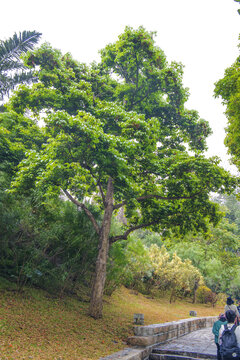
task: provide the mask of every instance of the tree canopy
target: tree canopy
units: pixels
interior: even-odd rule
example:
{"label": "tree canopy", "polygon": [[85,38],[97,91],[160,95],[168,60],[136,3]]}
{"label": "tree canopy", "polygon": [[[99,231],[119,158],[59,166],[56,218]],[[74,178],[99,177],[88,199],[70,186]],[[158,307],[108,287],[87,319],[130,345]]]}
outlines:
{"label": "tree canopy", "polygon": [[221,97],[223,103],[226,107],[226,115],[228,120],[228,124],[226,129],[226,133],[225,144],[227,147],[230,154],[231,154],[232,161],[240,170],[240,73],[239,69],[240,63],[240,57],[239,55],[235,62],[228,68],[225,71],[224,77],[218,81],[215,85],[215,97]]}
{"label": "tree canopy", "polygon": [[[164,235],[170,230],[180,235],[191,231],[206,231],[209,222],[216,224],[221,217],[217,204],[210,201],[209,192],[231,192],[235,186],[235,179],[226,171],[218,166],[219,160],[215,158],[206,159],[202,153],[206,146],[206,138],[210,133],[209,124],[200,118],[196,110],[187,110],[184,105],[188,96],[188,91],[182,85],[183,65],[174,62],[169,65],[162,50],[155,45],[154,34],[141,27],[136,30],[128,27],[114,44],[109,44],[101,52],[102,59],[99,64],[94,63],[89,66],[77,62],[68,54],[63,55],[60,51],[52,48],[48,43],[25,55],[25,65],[36,70],[39,81],[31,85],[21,85],[11,98],[8,106],[9,116],[23,116],[27,114],[34,119],[44,121],[44,126],[38,129],[44,136],[41,147],[28,150],[25,157],[20,163],[17,175],[12,185],[12,191],[28,191],[36,187],[43,197],[56,196],[61,192],[89,217],[99,238],[99,251],[93,285],[90,309],[91,316],[97,318],[102,316],[102,298],[106,274],[106,267],[109,245],[120,239],[125,239],[134,230],[147,227],[152,228]],[[126,223],[119,234],[110,237],[112,215],[120,209],[124,209]],[[88,205],[90,199],[102,210],[102,221],[96,220]]]}

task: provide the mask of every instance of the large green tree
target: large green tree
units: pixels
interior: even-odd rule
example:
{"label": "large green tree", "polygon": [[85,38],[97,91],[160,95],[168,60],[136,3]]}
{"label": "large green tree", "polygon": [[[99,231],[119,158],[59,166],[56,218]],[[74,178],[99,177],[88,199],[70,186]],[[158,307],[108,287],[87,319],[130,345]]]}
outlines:
{"label": "large green tree", "polygon": [[227,117],[228,123],[226,129],[225,145],[228,147],[228,151],[231,155],[232,162],[240,169],[240,56],[238,56],[235,62],[228,68],[225,71],[224,77],[218,81],[215,85],[215,97],[222,97],[222,102],[226,107],[225,113]]}
{"label": "large green tree", "polygon": [[[29,188],[37,187],[45,197],[62,193],[89,217],[99,238],[99,248],[90,306],[90,315],[96,318],[102,317],[102,299],[106,275],[106,266],[110,244],[121,239],[126,239],[130,233],[137,229],[149,227],[164,234],[170,229],[177,234],[200,230],[205,231],[209,222],[216,223],[220,217],[217,205],[209,200],[209,193],[231,191],[235,184],[228,172],[218,166],[217,158],[206,159],[201,153],[206,146],[205,140],[210,131],[208,123],[200,118],[197,112],[186,110],[184,104],[189,94],[182,84],[182,65],[175,63],[168,64],[164,52],[154,44],[154,33],[150,33],[141,27],[136,30],[128,27],[114,44],[110,44],[101,52],[102,58],[101,62],[88,67],[73,60],[70,54],[63,55],[46,44],[26,56],[25,64],[39,69],[38,77],[40,81],[30,86],[22,85],[11,99],[9,105],[9,110],[21,115],[30,110],[33,117],[38,118],[41,113],[44,118],[45,126],[40,129],[47,138],[40,150],[28,150],[27,157],[20,164],[19,171],[12,188],[29,192]],[[110,236],[111,223],[114,213],[123,210],[126,220],[121,233]],[[91,201],[98,205],[102,212],[102,221],[97,221],[87,204]]]}
{"label": "large green tree", "polygon": [[15,32],[13,36],[5,40],[0,40],[0,100],[6,95],[8,95],[10,90],[14,89],[15,86],[23,82],[30,82],[35,78],[32,72],[27,70],[20,58],[22,54],[33,48],[37,43],[40,39],[41,33],[34,31],[24,31],[17,34]]}
{"label": "large green tree", "polygon": [[[215,97],[222,97],[222,102],[226,107],[226,114],[228,121],[226,131],[225,144],[227,147],[233,163],[240,169],[240,68],[239,70],[240,62],[240,56],[238,56],[235,62],[228,68],[225,71],[224,77],[217,82],[216,82],[214,91]],[[240,3],[240,0],[234,0],[235,2]],[[238,13],[240,14],[240,9],[238,9]]]}

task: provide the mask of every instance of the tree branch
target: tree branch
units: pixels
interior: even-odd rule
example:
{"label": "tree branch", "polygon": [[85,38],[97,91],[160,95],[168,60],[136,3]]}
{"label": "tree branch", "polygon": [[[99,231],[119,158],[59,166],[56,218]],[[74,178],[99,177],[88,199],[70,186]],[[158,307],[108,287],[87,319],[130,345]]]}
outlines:
{"label": "tree branch", "polygon": [[126,240],[129,234],[134,231],[141,228],[145,228],[152,225],[156,224],[160,222],[160,219],[153,221],[148,223],[142,224],[137,225],[132,227],[125,231],[125,233],[121,235],[111,237],[110,240],[111,243],[113,243],[119,240]]}
{"label": "tree branch", "polygon": [[100,192],[102,199],[102,201],[105,208],[106,204],[106,198],[103,190],[102,187],[100,180],[95,177],[97,176],[94,176],[94,175],[91,168],[88,165],[87,168],[92,176],[95,180]]}
{"label": "tree branch", "polygon": [[93,215],[85,205],[77,200],[78,199],[73,198],[73,197],[67,190],[63,190],[62,188],[63,193],[67,196],[69,200],[75,204],[76,206],[82,208],[85,213],[88,217],[92,223],[98,235],[100,234],[100,228],[95,219]]}
{"label": "tree branch", "polygon": [[100,181],[98,179],[97,184],[98,186],[100,191],[103,202],[103,205],[106,206],[106,198],[101,185]]}
{"label": "tree branch", "polygon": [[[148,97],[151,92],[148,90],[145,95],[142,95],[138,100],[134,101],[131,102],[131,106],[129,108],[131,111],[133,107],[134,106],[136,105]],[[135,93],[143,88],[144,87],[141,87],[135,91]]]}

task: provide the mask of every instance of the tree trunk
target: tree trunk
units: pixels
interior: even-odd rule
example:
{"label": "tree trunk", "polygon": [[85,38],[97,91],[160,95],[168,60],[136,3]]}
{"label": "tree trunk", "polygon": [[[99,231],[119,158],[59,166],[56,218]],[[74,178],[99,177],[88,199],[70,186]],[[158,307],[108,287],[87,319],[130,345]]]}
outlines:
{"label": "tree trunk", "polygon": [[174,298],[174,294],[175,292],[173,289],[171,292],[170,298],[170,302],[169,300],[170,304],[171,304]]}
{"label": "tree trunk", "polygon": [[196,302],[196,292],[198,288],[199,282],[199,280],[196,280],[194,284],[193,293],[193,299],[192,303],[195,304]]}
{"label": "tree trunk", "polygon": [[95,274],[92,287],[91,299],[90,302],[89,315],[96,319],[101,318],[102,316],[102,312],[103,294],[106,277],[106,269],[108,256],[109,244],[109,236],[113,211],[113,182],[110,177],[108,181],[107,192],[105,202],[105,208],[103,222],[100,230],[99,239],[99,250],[97,259],[96,263]]}

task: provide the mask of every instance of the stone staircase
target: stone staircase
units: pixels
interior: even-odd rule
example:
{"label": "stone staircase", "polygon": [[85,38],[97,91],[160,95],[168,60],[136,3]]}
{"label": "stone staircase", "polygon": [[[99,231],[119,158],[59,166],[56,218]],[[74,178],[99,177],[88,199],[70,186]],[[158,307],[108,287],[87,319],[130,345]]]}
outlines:
{"label": "stone staircase", "polygon": [[[128,340],[129,347],[118,352],[99,359],[100,360],[198,360],[203,359],[216,360],[216,348],[211,331],[213,324],[217,319],[216,315],[211,317],[191,318],[165,323],[143,326],[134,326],[134,336],[131,336]],[[209,343],[209,339],[212,339],[213,344]],[[187,339],[189,335],[191,338]]]}
{"label": "stone staircase", "polygon": [[177,351],[161,348],[154,348],[149,356],[149,360],[190,360],[203,359],[216,360],[216,356],[212,354],[201,353],[188,351]]}

